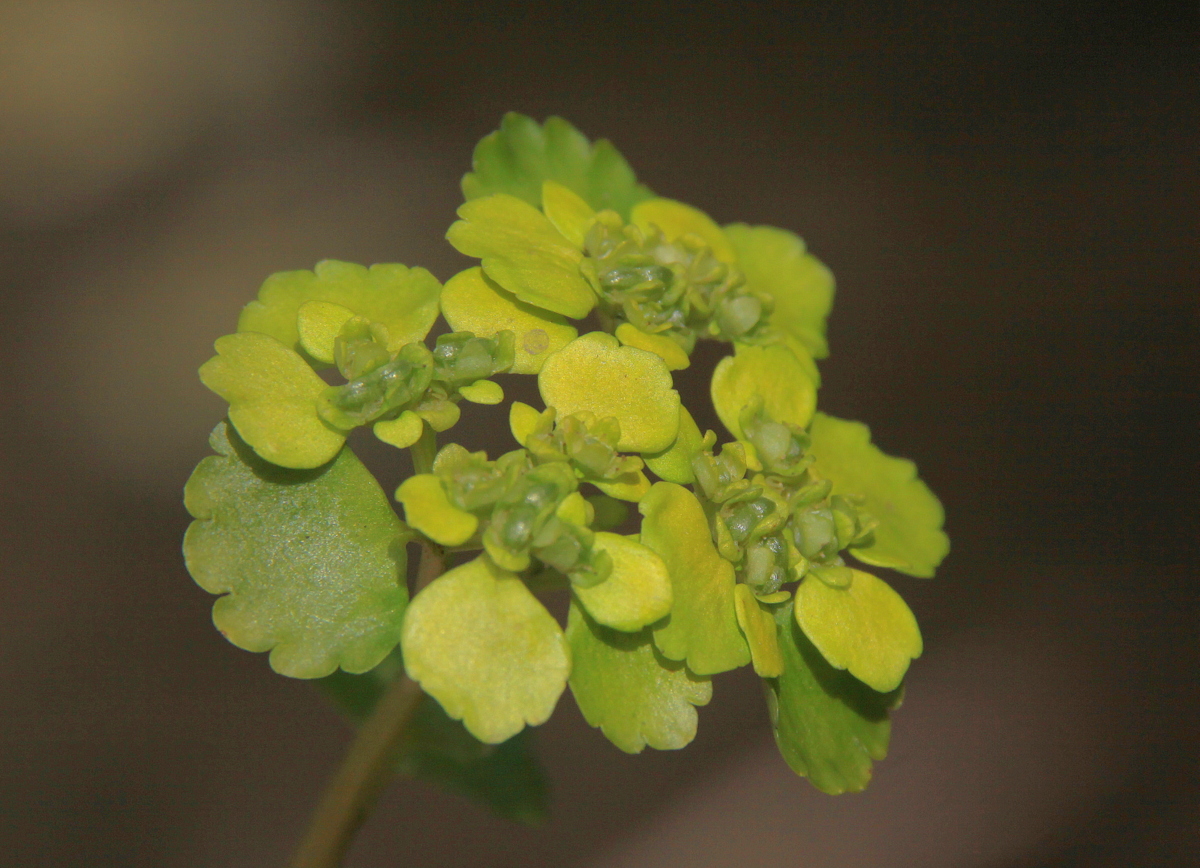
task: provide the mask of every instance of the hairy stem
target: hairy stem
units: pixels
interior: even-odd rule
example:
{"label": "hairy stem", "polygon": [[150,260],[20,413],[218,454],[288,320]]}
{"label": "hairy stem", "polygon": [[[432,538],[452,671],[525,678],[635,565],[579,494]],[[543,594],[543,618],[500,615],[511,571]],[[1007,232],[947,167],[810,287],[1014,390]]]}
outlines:
{"label": "hairy stem", "polygon": [[[423,695],[420,686],[403,674],[390,685],[358,732],[340,767],[328,784],[315,810],[305,833],[288,864],[290,868],[335,868],[340,865],[355,833],[366,818],[391,777],[396,753]],[[416,579],[417,591],[445,571],[445,553],[440,547],[424,541]]]}

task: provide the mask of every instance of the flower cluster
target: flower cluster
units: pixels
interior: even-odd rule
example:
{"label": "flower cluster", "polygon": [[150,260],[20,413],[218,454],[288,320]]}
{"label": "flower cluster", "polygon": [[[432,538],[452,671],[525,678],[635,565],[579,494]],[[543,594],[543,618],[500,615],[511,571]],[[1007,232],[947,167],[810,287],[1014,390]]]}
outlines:
{"label": "flower cluster", "polygon": [[[914,616],[890,585],[852,562],[929,578],[948,550],[940,504],[908,463],[874,447],[867,427],[817,412],[818,369],[833,292],[833,277],[794,234],[764,226],[719,225],[696,208],[651,194],[608,142],[591,143],[565,121],[510,116],[478,145],[449,243],[480,262],[441,284],[424,269],[331,262],[270,278],[201,371],[202,382],[229,402],[229,413],[185,492],[194,521],[184,545],[188,566],[199,585],[219,595],[213,618],[232,643],[270,654],[275,670],[301,679],[384,671],[396,661],[440,707],[446,726],[458,720],[477,741],[496,745],[547,719],[568,686],[586,719],[625,752],[683,747],[696,735],[697,707],[710,701],[712,675],[748,665],[764,680],[777,742],[787,763],[827,793],[861,789],[887,748],[890,710],[922,642]],[[506,415],[516,447],[496,458],[436,439],[460,421],[460,401],[499,405],[505,394],[496,376],[535,375],[543,409],[513,401]],[[701,431],[672,380],[704,339],[729,348],[711,375],[711,406],[731,437]],[[345,441],[360,426],[392,446],[412,450],[414,471],[394,492],[404,520]],[[453,567],[408,598],[406,543],[449,556]],[[537,596],[558,591],[571,597],[564,627]],[[429,343],[439,313],[450,330]]]}

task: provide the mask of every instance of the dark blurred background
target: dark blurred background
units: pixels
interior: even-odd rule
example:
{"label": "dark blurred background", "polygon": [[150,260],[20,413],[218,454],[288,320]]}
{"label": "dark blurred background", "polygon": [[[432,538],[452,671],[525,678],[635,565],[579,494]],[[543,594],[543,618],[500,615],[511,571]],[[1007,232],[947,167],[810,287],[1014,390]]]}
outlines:
{"label": "dark blurred background", "polygon": [[1198,33],[1196,3],[686,3],[318,2],[314,0],[11,0],[0,7],[0,399],[0,862],[16,866],[266,866],[282,864],[350,730],[308,685],[272,675],[264,658],[228,646],[209,624],[210,600],[182,569],[180,490],[222,408],[194,374],[267,274],[331,258],[425,264],[444,280],[465,263],[442,241],[474,143],[509,110],[566,116],[591,136],[612,138],[655,191],[695,203],[721,222],[769,223],[798,231],[839,278],[821,401],[831,413],[869,421],[883,449],[913,458],[946,505],[953,552],[935,581],[895,580],[922,620],[928,652],[913,668],[889,757],[864,795],[827,798],[791,774],[774,750],[756,683],[743,672],[719,678],[692,748],[628,758],[584,725],[569,695],[539,737],[557,803],[550,825],[530,831],[420,782],[393,787],[353,848],[349,866],[1194,866],[1200,825],[1197,546]]}

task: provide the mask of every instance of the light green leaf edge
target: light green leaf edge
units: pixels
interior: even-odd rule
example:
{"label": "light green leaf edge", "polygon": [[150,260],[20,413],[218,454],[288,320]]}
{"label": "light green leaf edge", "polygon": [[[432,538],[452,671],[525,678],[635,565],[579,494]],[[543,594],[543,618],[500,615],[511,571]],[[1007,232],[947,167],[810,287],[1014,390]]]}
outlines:
{"label": "light green leaf edge", "polygon": [[570,608],[566,635],[572,649],[573,665],[569,683],[576,702],[589,725],[600,728],[604,735],[621,750],[633,754],[641,752],[646,746],[660,750],[682,749],[694,739],[698,723],[696,707],[709,703],[712,693],[711,679],[692,674],[683,662],[669,661],[656,650],[649,629],[631,633],[615,631],[596,623],[574,602]]}
{"label": "light green leaf edge", "polygon": [[512,111],[504,116],[499,129],[484,137],[476,146],[472,160],[473,170],[462,179],[462,193],[469,200],[497,193],[507,193],[540,207],[543,181],[551,180],[562,184],[582,197],[594,210],[613,209],[627,220],[633,205],[653,197],[649,188],[639,183],[625,159],[609,141],[601,140],[593,144],[570,123],[559,117],[550,117],[543,126],[527,116]]}
{"label": "light green leaf edge", "polygon": [[348,448],[329,464],[315,471],[279,469],[256,456],[226,423],[219,424],[209,441],[218,455],[202,459],[185,486],[185,505],[194,519],[186,532],[183,549],[187,568],[199,586],[210,593],[223,594],[212,609],[216,627],[234,645],[253,652],[270,651],[270,666],[280,674],[300,678],[319,678],[340,667],[349,672],[365,672],[380,662],[396,645],[407,600],[405,540],[400,523],[375,479]]}
{"label": "light green leaf edge", "polygon": [[911,461],[886,455],[870,442],[870,430],[865,424],[840,419],[818,412],[814,417],[810,431],[814,471],[832,482],[834,494],[859,495],[865,499],[864,508],[879,522],[869,546],[851,548],[850,552],[860,561],[875,566],[888,567],[918,578],[931,578],[950,549],[950,540],[942,529],[945,514],[941,503],[925,483],[918,478],[916,465]]}

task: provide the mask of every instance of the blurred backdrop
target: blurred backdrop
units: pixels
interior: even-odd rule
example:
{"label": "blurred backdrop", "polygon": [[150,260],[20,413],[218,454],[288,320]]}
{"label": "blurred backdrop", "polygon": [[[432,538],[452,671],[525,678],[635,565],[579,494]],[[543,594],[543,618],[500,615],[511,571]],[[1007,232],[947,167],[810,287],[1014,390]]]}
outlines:
{"label": "blurred backdrop", "polygon": [[1194,3],[596,3],[319,0],[9,0],[0,7],[0,601],[0,851],[9,866],[265,866],[281,864],[348,740],[349,729],[308,685],[272,675],[264,658],[228,646],[209,624],[210,601],[181,566],[182,486],[223,406],[194,375],[267,274],[332,258],[424,264],[444,280],[466,263],[443,242],[473,145],[508,110],[566,116],[590,136],[611,138],[655,191],[692,202],[723,222],[769,223],[798,231],[839,278],[821,401],[831,413],[868,421],[884,450],[913,458],[946,505],[953,552],[935,581],[896,580],[924,625],[927,653],[913,668],[888,759],[865,794],[829,799],[793,776],[776,754],[754,678],[722,676],[688,751],[626,757],[583,723],[569,696],[538,735],[556,796],[554,819],[542,829],[517,828],[419,782],[392,788],[353,849],[349,866],[1193,866],[1200,822],[1197,547],[1197,11]]}

